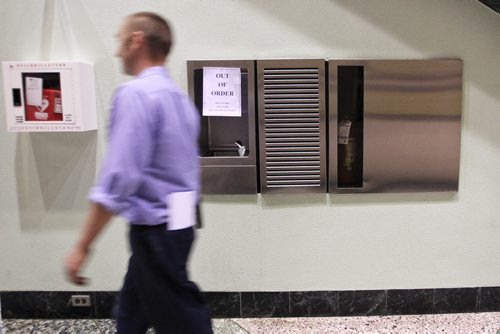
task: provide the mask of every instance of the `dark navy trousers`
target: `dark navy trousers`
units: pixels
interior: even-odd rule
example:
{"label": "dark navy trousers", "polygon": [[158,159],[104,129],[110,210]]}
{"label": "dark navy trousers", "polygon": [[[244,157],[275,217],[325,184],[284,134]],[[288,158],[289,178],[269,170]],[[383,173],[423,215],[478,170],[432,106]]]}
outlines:
{"label": "dark navy trousers", "polygon": [[168,333],[179,334],[199,334],[212,333],[211,321],[208,308],[200,291],[194,283],[189,280],[186,265],[194,238],[194,228],[171,231],[167,231],[166,224],[152,226],[131,225],[130,234],[130,241],[132,253],[123,287],[118,296],[116,307],[117,334],[132,334],[145,333],[149,327],[153,327],[158,334]]}

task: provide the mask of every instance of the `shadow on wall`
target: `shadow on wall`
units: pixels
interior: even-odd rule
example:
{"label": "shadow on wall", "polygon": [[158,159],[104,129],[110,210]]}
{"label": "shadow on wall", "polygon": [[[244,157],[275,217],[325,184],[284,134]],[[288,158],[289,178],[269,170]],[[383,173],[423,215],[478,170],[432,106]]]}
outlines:
{"label": "shadow on wall", "polygon": [[17,138],[15,164],[19,215],[22,229],[35,229],[41,227],[48,227],[80,223],[88,202],[86,198],[89,188],[95,183],[97,147],[97,131],[77,133],[20,133]]}
{"label": "shadow on wall", "polygon": [[[466,84],[464,88],[464,102],[467,103],[469,91],[467,84],[473,85],[494,100],[500,101],[499,79],[497,73],[500,73],[500,41],[497,36],[500,29],[500,17],[478,1],[436,1],[432,0],[418,1],[385,0],[375,1],[343,0],[325,0],[312,3],[301,0],[282,2],[247,0],[247,4],[253,6],[289,26],[299,34],[304,35],[329,49],[340,50],[323,56],[330,58],[339,58],[338,52],[342,53],[342,57],[378,59],[387,58],[460,58],[464,60],[464,77]],[[474,115],[473,130],[486,138],[493,145],[500,145],[500,132],[490,125],[496,116],[492,110],[470,110]],[[372,36],[372,40],[367,39],[367,33]],[[469,119],[464,118],[466,128]],[[464,114],[468,113],[465,107]]]}
{"label": "shadow on wall", "polygon": [[[71,228],[81,223],[88,205],[87,196],[89,189],[95,182],[98,135],[98,131],[77,133],[17,133],[15,164],[16,168],[15,173],[17,188],[18,205],[20,225],[23,230]],[[40,28],[42,32],[41,43],[37,53],[28,57],[41,60],[50,60],[57,59],[87,61],[95,63],[96,78],[97,110],[102,110],[102,105],[107,105],[112,88],[115,84],[114,65],[111,55],[107,53],[106,42],[100,38],[97,30],[85,9],[83,1],[66,2],[47,0],[37,8],[38,14],[43,13]],[[21,52],[13,55],[13,59],[25,54]],[[28,26],[31,34],[38,29]],[[15,10],[20,5],[12,6],[11,10]]]}
{"label": "shadow on wall", "polygon": [[500,17],[479,2],[469,2],[409,1],[404,2],[398,1],[373,2],[355,1],[335,1],[341,6],[375,25],[405,44],[422,53],[423,57],[456,57],[464,59],[465,73],[466,79],[469,79],[482,90],[495,99],[500,99],[500,92],[492,86],[499,85],[499,80],[496,74],[500,72],[500,62],[498,56],[500,49],[500,41],[497,36],[500,28]]}

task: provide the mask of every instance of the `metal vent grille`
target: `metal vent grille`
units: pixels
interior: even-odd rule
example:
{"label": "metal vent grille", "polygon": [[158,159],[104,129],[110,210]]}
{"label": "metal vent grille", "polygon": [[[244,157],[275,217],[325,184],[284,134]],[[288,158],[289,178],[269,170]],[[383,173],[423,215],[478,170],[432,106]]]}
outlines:
{"label": "metal vent grille", "polygon": [[261,123],[261,131],[264,141],[261,145],[264,149],[265,173],[261,174],[263,186],[269,190],[276,188],[317,188],[319,192],[324,185],[323,168],[322,131],[324,110],[322,92],[323,72],[317,67],[283,68],[274,68],[264,67],[261,74],[263,101],[263,123]]}

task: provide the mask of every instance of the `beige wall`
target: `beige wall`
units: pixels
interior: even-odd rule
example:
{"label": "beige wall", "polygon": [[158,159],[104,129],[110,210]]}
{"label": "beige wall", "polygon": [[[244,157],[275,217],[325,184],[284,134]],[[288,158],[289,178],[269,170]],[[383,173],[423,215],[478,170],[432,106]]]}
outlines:
{"label": "beige wall", "polygon": [[[0,118],[0,290],[76,290],[64,281],[61,264],[63,256],[75,239],[86,210],[86,192],[93,182],[105,148],[107,105],[114,87],[125,79],[113,54],[116,46],[113,36],[122,18],[129,13],[141,10],[157,11],[168,17],[175,28],[177,41],[169,66],[175,79],[186,89],[186,59],[338,58],[410,58],[457,57],[464,60],[464,90],[460,192],[443,194],[263,196],[207,196],[204,203],[205,227],[200,232],[191,264],[193,278],[207,291],[329,290],[500,286],[500,130],[500,16],[478,2],[471,0],[389,0],[369,1],[347,0],[185,0],[181,1],[81,0],[18,0],[0,2],[0,60],[79,60],[95,62],[99,131],[74,134],[15,134],[6,132],[5,117]],[[120,286],[127,259],[126,222],[116,219],[99,241],[86,273],[92,278],[90,290],[116,290]],[[4,102],[0,95],[1,111]]]}

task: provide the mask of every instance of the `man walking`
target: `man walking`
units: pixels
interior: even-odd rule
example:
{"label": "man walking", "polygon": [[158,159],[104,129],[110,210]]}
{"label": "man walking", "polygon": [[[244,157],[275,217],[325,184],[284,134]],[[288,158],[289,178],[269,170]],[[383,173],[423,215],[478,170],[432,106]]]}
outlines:
{"label": "man walking", "polygon": [[150,325],[159,333],[212,333],[209,311],[196,285],[188,279],[186,264],[194,238],[195,210],[199,192],[199,169],[198,152],[199,114],[184,93],[172,81],[164,65],[172,43],[171,31],[167,22],[159,15],[147,12],[140,12],[127,17],[117,35],[120,45],[118,56],[122,59],[124,72],[135,78],[117,88],[113,98],[107,151],[98,182],[90,191],[91,207],[78,242],[66,258],[65,267],[68,279],[76,284],[84,284],[85,280],[80,274],[82,267],[88,256],[91,244],[114,215],[119,215],[130,221],[130,242],[132,254],[129,261],[128,270],[117,303],[117,333],[144,333]]}

